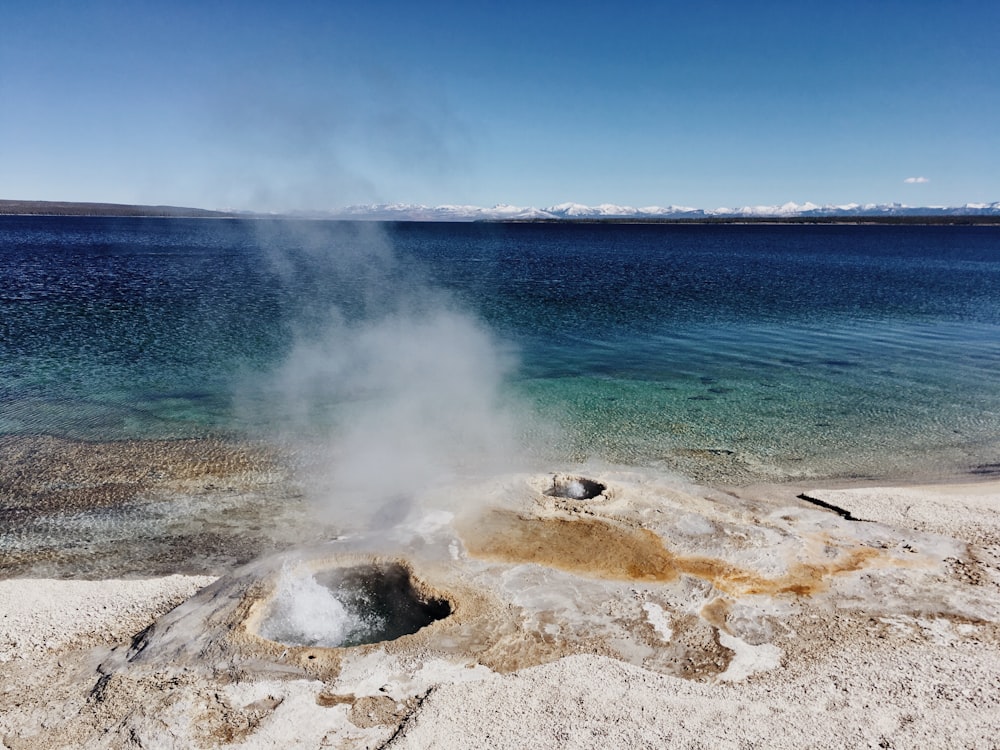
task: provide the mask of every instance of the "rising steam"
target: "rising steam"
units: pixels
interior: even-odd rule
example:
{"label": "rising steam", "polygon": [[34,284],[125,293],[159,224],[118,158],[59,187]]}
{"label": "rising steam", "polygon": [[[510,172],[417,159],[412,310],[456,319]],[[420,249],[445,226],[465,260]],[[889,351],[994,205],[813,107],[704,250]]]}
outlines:
{"label": "rising steam", "polygon": [[298,312],[292,335],[294,342],[274,376],[283,422],[300,434],[312,434],[319,446],[311,479],[311,493],[336,520],[376,527],[393,525],[406,517],[415,492],[464,476],[512,470],[522,457],[523,412],[505,392],[504,383],[516,362],[512,353],[471,313],[426,278],[411,260],[398,259],[384,239],[368,229],[351,228],[325,249],[312,237],[297,257],[278,256],[273,265],[286,282],[305,273],[313,290]]}

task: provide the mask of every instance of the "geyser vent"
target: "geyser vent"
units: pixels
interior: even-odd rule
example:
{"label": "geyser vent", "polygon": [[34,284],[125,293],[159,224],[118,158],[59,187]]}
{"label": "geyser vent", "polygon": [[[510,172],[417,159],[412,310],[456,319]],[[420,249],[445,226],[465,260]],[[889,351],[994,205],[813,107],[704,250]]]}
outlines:
{"label": "geyser vent", "polygon": [[607,489],[604,484],[586,478],[566,476],[554,476],[551,488],[543,493],[551,497],[581,500],[589,500],[599,496]]}
{"label": "geyser vent", "polygon": [[259,629],[260,636],[286,645],[316,647],[347,647],[393,640],[418,631],[424,627],[451,614],[451,604],[446,600],[422,595],[414,585],[409,570],[400,563],[374,563],[348,567],[327,569],[316,572],[301,570],[282,572]]}

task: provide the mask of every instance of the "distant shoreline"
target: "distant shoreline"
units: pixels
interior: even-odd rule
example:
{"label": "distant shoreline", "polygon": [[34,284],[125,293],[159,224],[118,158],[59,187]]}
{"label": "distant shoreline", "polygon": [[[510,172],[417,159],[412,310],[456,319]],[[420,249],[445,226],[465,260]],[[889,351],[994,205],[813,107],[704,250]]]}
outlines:
{"label": "distant shoreline", "polygon": [[1000,215],[884,215],[844,214],[833,216],[784,216],[652,217],[511,218],[451,220],[348,216],[301,212],[282,214],[267,214],[237,211],[223,211],[188,207],[90,202],[46,201],[0,199],[0,216],[41,216],[165,218],[195,218],[309,220],[409,224],[457,223],[462,224],[531,224],[702,225],[875,225],[1000,226]]}
{"label": "distant shoreline", "polygon": [[0,215],[31,216],[150,217],[189,218],[236,218],[242,215],[238,213],[186,207],[133,205],[127,204],[21,200],[0,200]]}

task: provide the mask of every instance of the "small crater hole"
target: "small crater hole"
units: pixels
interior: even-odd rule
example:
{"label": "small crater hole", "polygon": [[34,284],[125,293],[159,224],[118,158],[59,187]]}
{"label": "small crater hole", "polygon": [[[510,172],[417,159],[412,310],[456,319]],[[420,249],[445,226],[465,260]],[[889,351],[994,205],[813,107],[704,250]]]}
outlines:
{"label": "small crater hole", "polygon": [[562,476],[556,476],[550,489],[546,490],[544,494],[552,497],[582,500],[589,500],[599,496],[607,489],[604,484],[588,479],[580,477]]}

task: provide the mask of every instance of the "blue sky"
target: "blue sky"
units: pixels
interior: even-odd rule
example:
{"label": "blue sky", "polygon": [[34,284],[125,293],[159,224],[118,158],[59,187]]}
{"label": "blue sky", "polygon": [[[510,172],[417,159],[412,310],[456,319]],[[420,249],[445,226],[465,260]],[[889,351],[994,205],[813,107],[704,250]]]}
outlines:
{"label": "blue sky", "polygon": [[697,3],[513,2],[475,6],[466,2],[165,2],[5,0],[0,22],[0,198],[156,203],[269,210],[320,209],[371,202],[549,205],[565,202],[714,207],[785,203],[903,202],[915,206],[1000,201],[1000,4],[993,2],[701,2]]}

